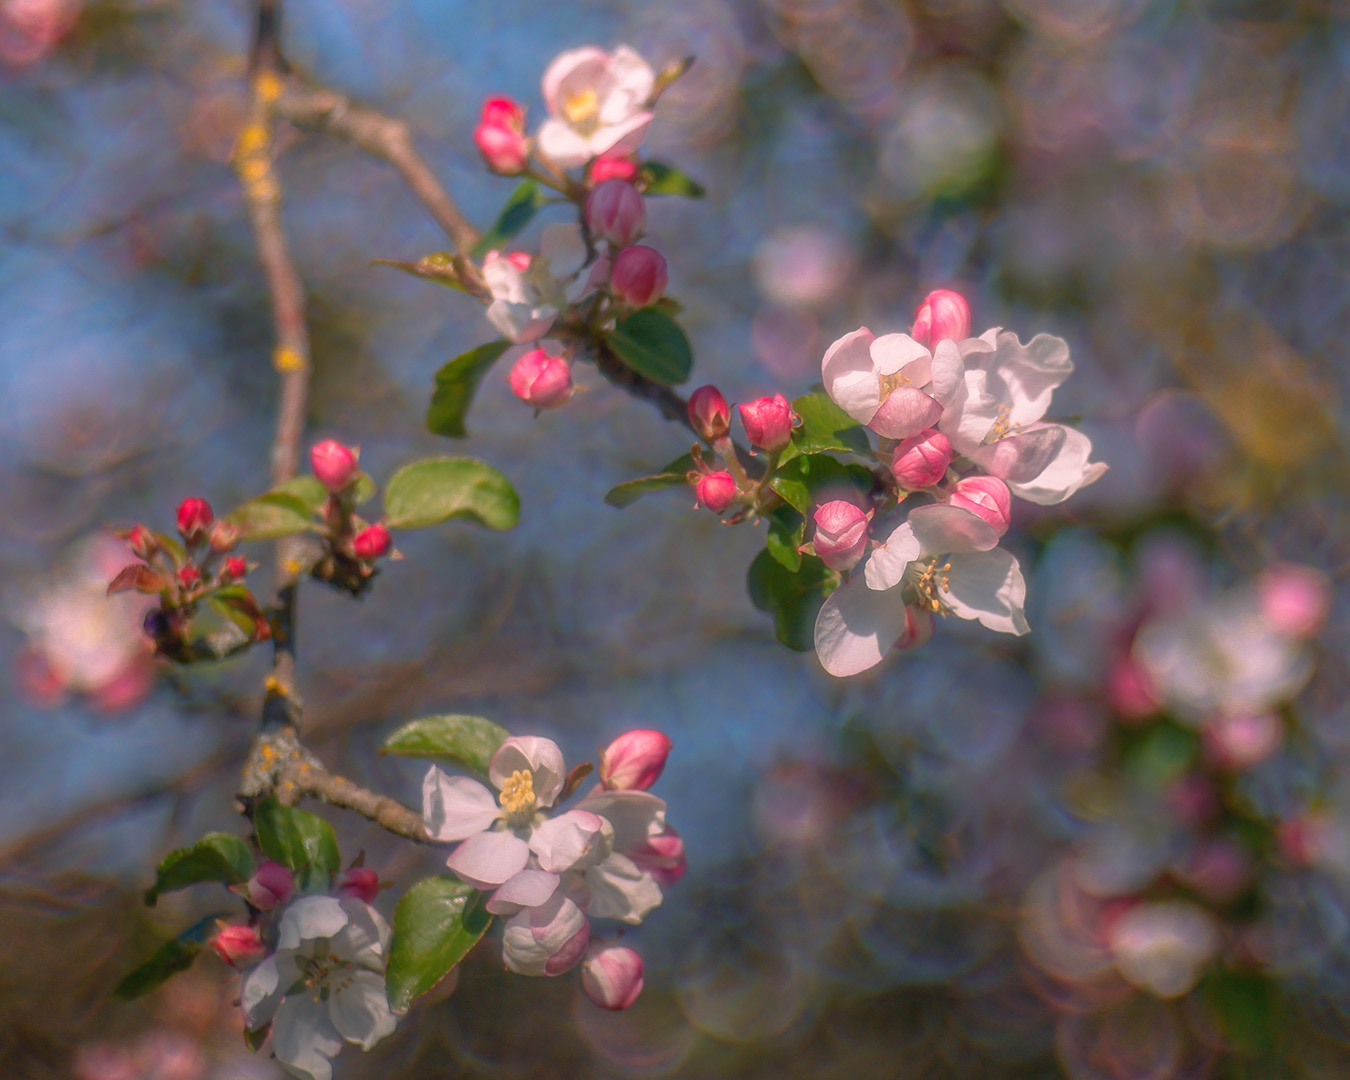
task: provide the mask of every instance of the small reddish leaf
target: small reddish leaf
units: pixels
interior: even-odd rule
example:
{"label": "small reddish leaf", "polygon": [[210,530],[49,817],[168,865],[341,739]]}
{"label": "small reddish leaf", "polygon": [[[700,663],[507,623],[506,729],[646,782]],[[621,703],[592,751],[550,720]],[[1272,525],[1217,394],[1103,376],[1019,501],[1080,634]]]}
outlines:
{"label": "small reddish leaf", "polygon": [[142,563],[136,563],[123,568],[108,585],[107,596],[134,589],[145,593],[158,594],[169,588],[169,581],[165,575]]}

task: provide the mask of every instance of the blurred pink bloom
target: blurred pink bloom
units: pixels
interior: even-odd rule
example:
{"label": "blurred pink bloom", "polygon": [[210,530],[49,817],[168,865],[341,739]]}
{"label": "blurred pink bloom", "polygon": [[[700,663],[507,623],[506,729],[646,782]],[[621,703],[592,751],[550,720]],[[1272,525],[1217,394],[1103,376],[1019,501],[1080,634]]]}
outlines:
{"label": "blurred pink bloom", "polygon": [[475,142],[489,168],[502,175],[516,175],[524,170],[529,158],[528,141],[524,132],[524,109],[510,98],[497,97],[485,100],[479,124],[474,133]]}
{"label": "blurred pink bloom", "polygon": [[43,59],[73,27],[81,8],[81,0],[0,0],[0,61],[16,67],[29,65]]}
{"label": "blurred pink bloom", "polygon": [[358,455],[356,451],[332,439],[328,439],[315,444],[310,450],[310,459],[314,475],[330,493],[340,494],[349,486],[359,473]]}
{"label": "blurred pink bloom", "polygon": [[566,51],[553,60],[542,77],[542,93],[550,116],[538,131],[538,149],[562,169],[574,168],[602,155],[621,156],[634,153],[644,140],[653,117],[648,105],[655,86],[655,73],[643,58],[627,46],[619,46],[612,54],[591,46]]}
{"label": "blurred pink bloom", "polygon": [[643,198],[631,182],[619,179],[611,179],[598,184],[588,195],[585,204],[586,220],[593,236],[606,241],[620,248],[630,245],[641,235],[646,225],[646,212]]}
{"label": "blurred pink bloom", "polygon": [[951,290],[939,289],[929,293],[916,310],[910,336],[930,350],[943,340],[961,341],[971,336],[971,314],[969,306],[964,297]]}
{"label": "blurred pink bloom", "polygon": [[1282,632],[1295,637],[1309,637],[1319,630],[1329,614],[1332,599],[1330,581],[1324,573],[1310,566],[1282,563],[1270,567],[1262,573],[1257,582],[1262,612],[1273,627]]}

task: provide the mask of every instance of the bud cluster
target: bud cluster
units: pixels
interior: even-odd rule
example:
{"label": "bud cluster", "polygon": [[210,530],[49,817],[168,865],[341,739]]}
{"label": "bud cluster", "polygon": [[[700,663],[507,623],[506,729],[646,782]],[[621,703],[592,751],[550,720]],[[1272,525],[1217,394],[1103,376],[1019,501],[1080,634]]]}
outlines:
{"label": "bud cluster", "polygon": [[323,507],[325,552],[312,568],[312,576],[357,595],[363,592],[375,574],[377,561],[393,552],[392,538],[387,527],[380,522],[368,523],[355,513],[355,508],[362,496],[362,483],[369,483],[359,465],[360,450],[327,438],[311,447],[310,462],[314,476],[329,494]]}

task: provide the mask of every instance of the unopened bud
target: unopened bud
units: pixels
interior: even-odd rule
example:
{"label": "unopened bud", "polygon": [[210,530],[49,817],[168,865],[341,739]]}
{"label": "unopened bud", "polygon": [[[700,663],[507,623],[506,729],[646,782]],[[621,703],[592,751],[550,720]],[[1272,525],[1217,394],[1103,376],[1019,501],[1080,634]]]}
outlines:
{"label": "unopened bud", "polygon": [[180,585],[186,588],[189,588],[197,584],[201,579],[201,574],[199,568],[194,564],[189,563],[180,568],[177,572],[177,579]]}
{"label": "unopened bud", "polygon": [[124,540],[128,548],[138,557],[147,561],[161,550],[161,546],[151,530],[141,524],[137,524],[125,534]]}
{"label": "unopened bud", "polygon": [[599,771],[602,784],[606,789],[645,790],[651,787],[661,775],[673,744],[669,737],[659,731],[648,729],[635,729],[620,735],[600,752]]}
{"label": "unopened bud", "polygon": [[709,441],[727,435],[730,427],[730,407],[725,398],[715,386],[707,385],[694,390],[688,401],[688,412],[691,424],[697,434]]}
{"label": "unopened bud", "polygon": [[379,880],[377,872],[365,867],[352,867],[343,872],[338,881],[338,889],[341,896],[359,899],[371,905],[379,894]]}
{"label": "unopened bud", "polygon": [[621,248],[631,245],[641,234],[646,224],[646,213],[643,198],[632,184],[626,180],[611,179],[600,184],[591,191],[586,200],[585,207],[586,221],[593,235]]}
{"label": "unopened bud", "polygon": [[1010,524],[1011,506],[1010,492],[1005,482],[993,476],[975,476],[959,480],[949,500],[952,506],[958,506],[975,514],[991,525],[1000,536],[1005,533]]}
{"label": "unopened bud", "polygon": [[916,310],[911,336],[921,344],[931,349],[944,340],[962,341],[971,336],[971,313],[967,301],[959,294],[950,290],[940,289],[929,293]]}
{"label": "unopened bud", "polygon": [[736,501],[739,491],[735,480],[729,472],[722,471],[703,475],[698,480],[696,486],[696,497],[699,504],[717,514],[721,514]]}
{"label": "unopened bud", "polygon": [[389,552],[392,542],[390,534],[386,527],[377,523],[368,526],[356,533],[352,540],[352,549],[356,558],[366,561],[371,561],[383,556]]}
{"label": "unopened bud", "polygon": [[267,954],[257,928],[251,925],[229,924],[221,927],[210,940],[210,944],[223,961],[236,968],[248,967],[258,962]]}
{"label": "unopened bud", "polygon": [[820,505],[813,513],[814,528],[813,545],[817,556],[832,570],[843,571],[851,569],[862,557],[866,549],[869,519],[867,514],[854,503],[844,500],[836,500]]}
{"label": "unopened bud", "polygon": [[907,491],[932,486],[942,480],[954,456],[954,451],[949,439],[935,428],[930,428],[896,445],[893,456],[892,469],[898,484]]}
{"label": "unopened bud", "polygon": [[1262,613],[1270,624],[1279,632],[1296,637],[1308,637],[1320,630],[1329,613],[1331,604],[1331,586],[1325,574],[1310,566],[1295,564],[1278,564],[1267,569],[1258,580],[1259,599]]}
{"label": "unopened bud", "polygon": [[231,890],[242,896],[253,906],[262,911],[269,911],[289,900],[294,892],[294,876],[288,868],[270,860],[264,860],[249,880],[241,885],[233,886]]}
{"label": "unopened bud", "polygon": [[523,355],[512,368],[508,376],[508,382],[514,394],[521,400],[538,409],[554,408],[563,405],[571,398],[575,389],[572,379],[570,364],[561,357],[549,355],[543,348],[537,348]]}
{"label": "unopened bud", "polygon": [[223,520],[214,523],[209,533],[209,545],[212,551],[222,554],[232,550],[236,547],[242,538],[242,530],[231,522]]}
{"label": "unopened bud", "polygon": [[766,396],[745,404],[738,406],[747,437],[752,444],[767,451],[776,451],[785,447],[790,440],[795,416],[790,404],[782,394],[778,393],[771,397]]}
{"label": "unopened bud", "polygon": [[529,155],[528,142],[524,133],[524,110],[509,98],[500,97],[487,100],[484,104],[480,121],[474,135],[475,142],[489,168],[502,175],[516,175],[524,171]]}
{"label": "unopened bud", "polygon": [[190,542],[201,539],[214,520],[213,512],[208,502],[201,498],[188,498],[181,503],[177,511],[177,528],[181,535]]}
{"label": "unopened bud", "polygon": [[644,308],[656,303],[663,295],[668,283],[668,273],[665,258],[654,249],[645,245],[633,245],[623,250],[615,259],[610,280],[610,290],[621,301],[634,308]]}
{"label": "unopened bud", "polygon": [[356,451],[334,440],[329,439],[318,443],[311,449],[310,459],[313,472],[322,485],[332,494],[339,494],[346,490],[359,474],[358,455]]}
{"label": "unopened bud", "polygon": [[602,156],[591,163],[587,171],[588,181],[593,186],[601,184],[610,179],[633,181],[637,178],[639,170],[636,160],[628,156]]}
{"label": "unopened bud", "polygon": [[639,955],[632,949],[612,943],[594,942],[588,948],[581,969],[582,986],[587,996],[595,1005],[612,1010],[622,1010],[631,1006],[640,994],[644,986],[643,964]]}
{"label": "unopened bud", "polygon": [[246,559],[242,556],[231,556],[225,560],[222,569],[222,578],[228,581],[237,581],[246,576],[248,569]]}

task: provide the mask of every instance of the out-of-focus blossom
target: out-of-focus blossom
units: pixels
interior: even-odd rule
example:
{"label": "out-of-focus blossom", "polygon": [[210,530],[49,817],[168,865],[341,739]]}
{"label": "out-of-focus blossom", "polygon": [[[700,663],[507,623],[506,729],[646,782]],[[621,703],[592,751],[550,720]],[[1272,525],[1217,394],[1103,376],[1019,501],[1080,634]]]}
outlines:
{"label": "out-of-focus blossom", "polygon": [[1331,603],[1331,585],[1326,575],[1313,567],[1295,564],[1279,564],[1264,570],[1257,582],[1261,611],[1274,629],[1294,637],[1309,637],[1319,630],[1329,614]]}
{"label": "out-of-focus blossom", "polygon": [[971,336],[971,311],[964,297],[951,290],[939,289],[929,293],[916,310],[911,335],[915,340],[930,350],[943,340],[961,341]]}
{"label": "out-of-focus blossom", "polygon": [[356,558],[369,561],[382,557],[390,551],[392,544],[391,536],[388,529],[382,524],[376,523],[367,526],[356,533],[352,540],[352,550]]}
{"label": "out-of-focus blossom", "polygon": [[646,211],[643,199],[633,184],[625,180],[611,179],[597,185],[588,195],[585,204],[586,221],[593,235],[621,248],[632,244],[642,233],[646,225]]}
{"label": "out-of-focus blossom", "polygon": [[375,909],[358,899],[308,895],[295,900],[282,914],[278,930],[277,951],[242,976],[240,1000],[248,1030],[256,1030],[271,1022],[272,1047],[277,1059],[288,1071],[307,1080],[332,1080],[331,1058],[339,1052],[345,1039],[367,1050],[392,1032],[397,1024],[386,997],[384,974],[390,938],[389,926]]}
{"label": "out-of-focus blossom", "polygon": [[1204,732],[1205,744],[1216,764],[1222,767],[1239,770],[1249,768],[1270,757],[1279,747],[1283,738],[1283,725],[1278,715],[1272,712],[1248,713],[1220,714],[1205,725]]}
{"label": "out-of-focus blossom", "polygon": [[540,126],[537,143],[541,152],[562,168],[578,167],[601,155],[620,156],[633,153],[645,138],[652,119],[650,102],[655,86],[655,73],[645,60],[628,46],[620,46],[611,54],[591,46],[569,50],[556,57],[545,71],[542,81],[543,97],[551,117]]}
{"label": "out-of-focus blossom", "polygon": [[644,984],[642,959],[634,950],[613,943],[593,942],[587,950],[581,969],[583,990],[594,1004],[610,1010],[622,1010],[631,1006],[640,994]]}
{"label": "out-of-focus blossom", "polygon": [[532,342],[545,334],[552,326],[560,311],[587,293],[592,286],[589,277],[581,272],[587,263],[587,252],[580,225],[559,224],[545,227],[540,239],[540,253],[533,258],[489,252],[484,261],[483,276],[493,299],[487,310],[488,320],[509,340],[516,343]]}
{"label": "out-of-focus blossom", "polygon": [[1219,931],[1212,916],[1199,906],[1183,901],[1168,901],[1135,905],[1112,922],[1108,934],[1110,949],[1120,974],[1135,987],[1163,998],[1178,997],[1188,992],[1199,981],[1204,965],[1216,954],[1219,944]]}
{"label": "out-of-focus blossom", "polygon": [[98,707],[111,711],[126,709],[141,701],[153,685],[153,646],[141,628],[146,612],[157,606],[154,598],[130,591],[107,596],[108,584],[122,568],[135,562],[121,543],[110,536],[99,536],[81,547],[65,569],[59,570],[25,597],[16,595],[11,603],[11,616],[28,637],[28,646],[18,661],[18,684],[35,703],[54,704],[71,692],[89,695]]}
{"label": "out-of-focus blossom", "polygon": [[647,790],[658,780],[664,768],[673,743],[663,732],[647,729],[634,729],[620,735],[599,753],[599,773],[602,785],[609,790]]}
{"label": "out-of-focus blossom", "polygon": [[16,67],[32,64],[46,56],[73,27],[81,8],[81,0],[0,0],[0,61]]}
{"label": "out-of-focus blossom", "polygon": [[587,176],[590,184],[594,186],[611,179],[634,181],[639,175],[638,164],[634,157],[629,155],[605,155],[594,160],[587,169]]}
{"label": "out-of-focus blossom", "polygon": [[516,175],[524,170],[529,158],[529,146],[524,130],[524,110],[519,104],[504,96],[487,100],[484,104],[480,122],[474,133],[475,142],[489,168],[502,175]]}

